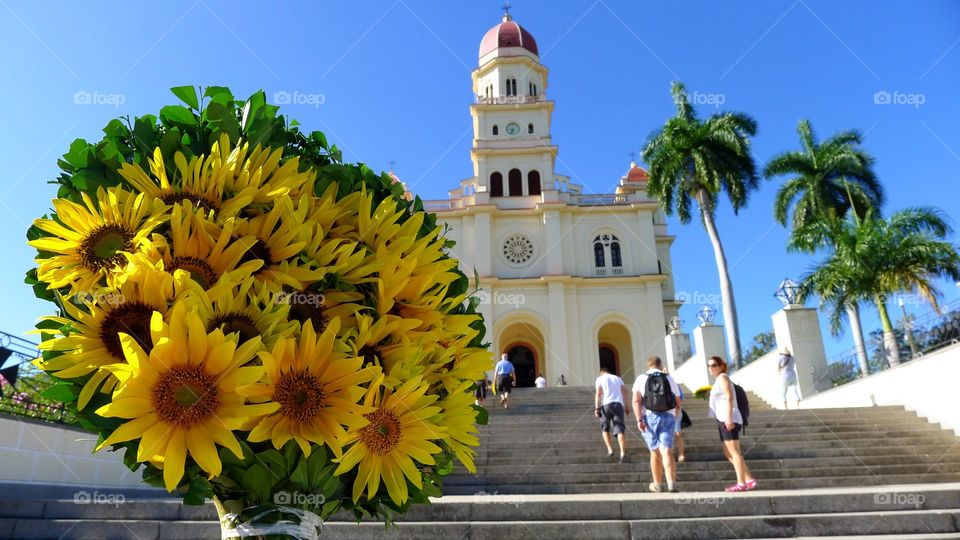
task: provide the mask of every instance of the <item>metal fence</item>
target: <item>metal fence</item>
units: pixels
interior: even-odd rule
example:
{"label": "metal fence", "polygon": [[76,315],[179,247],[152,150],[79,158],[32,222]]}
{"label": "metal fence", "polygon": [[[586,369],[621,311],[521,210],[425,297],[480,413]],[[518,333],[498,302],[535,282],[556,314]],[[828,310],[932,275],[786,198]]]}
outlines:
{"label": "metal fence", "polygon": [[47,398],[42,395],[44,391],[55,383],[53,379],[32,365],[31,361],[40,356],[35,343],[5,332],[0,332],[0,348],[9,352],[0,368],[18,367],[17,377],[13,383],[5,379],[0,384],[0,414],[65,424],[71,424],[76,421],[62,403]]}
{"label": "metal fence", "polygon": [[[908,316],[897,321],[894,332],[902,364],[943,348],[960,342],[960,299],[940,306],[940,311],[932,310],[921,316]],[[814,374],[817,387],[831,388],[842,385],[862,377],[859,361],[858,349],[854,347],[829,359],[825,368]],[[870,374],[889,368],[889,363],[884,345],[882,331],[877,330],[864,337],[869,370]]]}

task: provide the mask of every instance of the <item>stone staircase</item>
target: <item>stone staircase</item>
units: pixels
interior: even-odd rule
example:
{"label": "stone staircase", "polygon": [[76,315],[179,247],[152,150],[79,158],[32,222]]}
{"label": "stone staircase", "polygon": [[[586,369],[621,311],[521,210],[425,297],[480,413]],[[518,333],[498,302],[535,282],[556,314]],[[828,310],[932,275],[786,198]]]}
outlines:
{"label": "stone staircase", "polygon": [[[761,484],[756,492],[728,494],[720,490],[733,481],[732,467],[723,459],[714,422],[706,418],[706,402],[690,399],[685,403],[695,425],[687,431],[687,462],[678,465],[681,494],[645,493],[649,478],[646,449],[629,419],[630,462],[622,464],[608,462],[594,415],[591,388],[517,389],[510,410],[497,409],[495,399],[489,402],[490,424],[482,427],[477,476],[458,469],[446,479],[445,497],[431,505],[413,507],[394,529],[375,522],[352,523],[351,516],[338,515],[324,525],[323,537],[342,539],[380,538],[453,539],[517,538],[521,539],[654,538],[668,539],[731,538],[850,538],[925,539],[960,538],[960,440],[899,407],[775,412],[753,397],[751,423],[742,442],[747,460]],[[173,499],[129,500],[119,505],[81,504],[55,498],[0,499],[0,538],[195,539],[220,537],[213,506],[188,507]]]}

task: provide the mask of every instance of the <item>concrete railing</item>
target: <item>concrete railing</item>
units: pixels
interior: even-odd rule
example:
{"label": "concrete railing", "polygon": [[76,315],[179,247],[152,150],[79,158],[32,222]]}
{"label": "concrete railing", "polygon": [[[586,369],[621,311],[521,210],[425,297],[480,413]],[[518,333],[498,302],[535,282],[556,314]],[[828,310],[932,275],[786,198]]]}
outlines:
{"label": "concrete railing", "polygon": [[896,405],[904,407],[931,421],[936,422],[960,435],[960,400],[957,396],[957,385],[960,380],[960,343],[929,354],[901,365],[817,394],[801,402],[801,408],[806,409]]}
{"label": "concrete railing", "polygon": [[779,352],[775,349],[731,373],[731,379],[745,389],[750,391],[761,398],[769,405],[776,408],[782,408],[782,397],[779,374],[777,368],[780,356]]}
{"label": "concrete railing", "polygon": [[11,482],[23,484],[47,484],[74,485],[86,487],[131,487],[142,486],[140,472],[131,472],[122,462],[122,452],[104,451],[92,454],[97,438],[92,434],[58,425],[39,423],[0,416],[0,482]]}

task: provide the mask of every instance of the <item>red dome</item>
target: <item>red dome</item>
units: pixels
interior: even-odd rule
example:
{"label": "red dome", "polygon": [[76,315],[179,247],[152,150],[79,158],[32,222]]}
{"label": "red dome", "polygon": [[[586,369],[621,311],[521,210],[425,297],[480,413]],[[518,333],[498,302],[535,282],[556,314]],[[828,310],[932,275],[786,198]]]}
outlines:
{"label": "red dome", "polygon": [[649,176],[647,171],[633,163],[627,175],[627,181],[635,181],[640,182],[648,180]]}
{"label": "red dome", "polygon": [[490,29],[484,36],[481,42],[478,56],[482,57],[500,47],[520,47],[538,56],[538,50],[536,42],[533,37],[529,32],[507,16],[505,16],[503,21]]}

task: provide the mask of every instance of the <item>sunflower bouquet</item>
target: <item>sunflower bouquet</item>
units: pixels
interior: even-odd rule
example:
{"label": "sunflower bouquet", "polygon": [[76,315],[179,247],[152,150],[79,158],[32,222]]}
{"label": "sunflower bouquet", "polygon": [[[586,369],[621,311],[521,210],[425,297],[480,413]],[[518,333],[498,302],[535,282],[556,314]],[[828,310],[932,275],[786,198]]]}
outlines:
{"label": "sunflower bouquet", "polygon": [[304,133],[266,101],[262,91],[241,102],[225,87],[209,87],[200,97],[192,86],[171,89],[185,104],[163,107],[159,114],[111,120],[98,143],[76,140],[60,161],[59,191],[50,215],[36,220],[28,232],[28,243],[39,251],[27,278],[38,297],[56,304],[56,314],[39,321],[42,357],[34,363],[57,381],[45,394],[66,404],[82,427],[98,435],[97,449],[124,450],[124,462],[148,483],[182,495],[189,505],[215,500],[225,537],[316,537],[321,521],[341,509],[390,520],[413,504],[441,494],[442,479],[458,461],[472,471],[478,423],[485,422],[485,412],[473,404],[472,385],[492,364],[477,303],[435,219],[390,176],[342,162],[339,151],[319,132]]}

